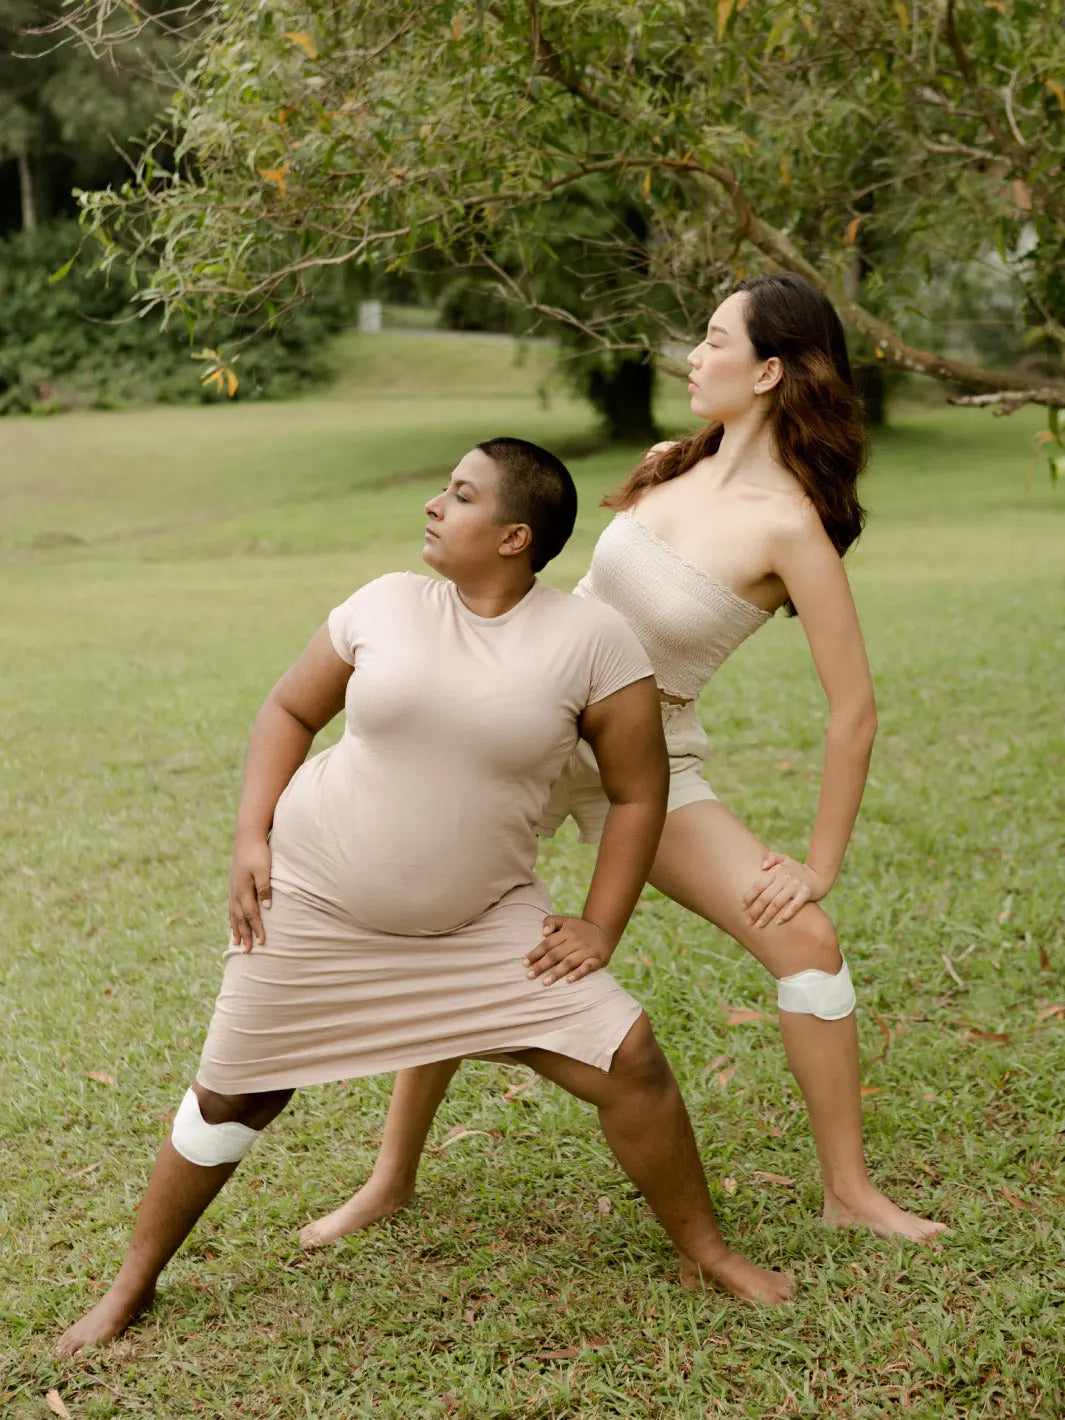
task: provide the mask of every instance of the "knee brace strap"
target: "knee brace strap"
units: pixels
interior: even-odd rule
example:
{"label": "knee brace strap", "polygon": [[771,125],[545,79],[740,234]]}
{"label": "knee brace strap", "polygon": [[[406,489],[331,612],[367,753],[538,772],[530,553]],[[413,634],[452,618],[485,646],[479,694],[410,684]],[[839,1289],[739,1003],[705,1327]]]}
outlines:
{"label": "knee brace strap", "polygon": [[814,1015],[823,1020],[837,1020],[846,1017],[856,1008],[856,997],[847,965],[845,961],[835,975],[811,968],[778,980],[778,1006],[781,1011]]}
{"label": "knee brace strap", "polygon": [[191,1163],[205,1167],[237,1162],[243,1158],[257,1138],[259,1132],[238,1122],[210,1124],[203,1119],[198,1099],[191,1087],[184,1096],[174,1118],[170,1141],[179,1154]]}

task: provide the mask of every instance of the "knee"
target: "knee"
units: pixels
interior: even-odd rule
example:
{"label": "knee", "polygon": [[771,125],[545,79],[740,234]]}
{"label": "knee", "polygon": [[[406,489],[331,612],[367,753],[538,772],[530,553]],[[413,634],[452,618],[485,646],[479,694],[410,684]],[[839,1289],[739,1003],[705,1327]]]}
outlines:
{"label": "knee", "polygon": [[234,1123],[259,1131],[265,1128],[285,1107],[293,1095],[294,1090],[282,1090],[233,1095],[222,1094],[208,1089],[196,1083],[193,1088],[199,1102],[200,1112],[205,1123],[212,1125]]}
{"label": "knee", "polygon": [[821,910],[809,905],[794,920],[799,929],[799,940],[789,961],[789,970],[778,978],[777,996],[779,1009],[789,1014],[812,1015],[828,1021],[840,1020],[850,1015],[855,1009],[856,999],[849,971],[841,955],[835,930],[830,920]]}
{"label": "knee", "polygon": [[833,975],[839,972],[843,963],[837,933],[831,920],[821,908],[811,903],[803,907],[790,925],[787,961],[787,971],[781,975],[789,975],[805,970],[817,970]]}
{"label": "knee", "polygon": [[610,1073],[615,1079],[623,1080],[628,1088],[660,1089],[672,1086],[674,1082],[671,1069],[653,1033],[647,1015],[642,1013],[614,1055]]}
{"label": "knee", "polygon": [[291,1097],[292,1091],[276,1091],[245,1095],[230,1096],[211,1091],[197,1084],[186,1092],[175,1115],[170,1137],[171,1146],[188,1162],[203,1167],[237,1164],[254,1144],[260,1131],[280,1112]]}

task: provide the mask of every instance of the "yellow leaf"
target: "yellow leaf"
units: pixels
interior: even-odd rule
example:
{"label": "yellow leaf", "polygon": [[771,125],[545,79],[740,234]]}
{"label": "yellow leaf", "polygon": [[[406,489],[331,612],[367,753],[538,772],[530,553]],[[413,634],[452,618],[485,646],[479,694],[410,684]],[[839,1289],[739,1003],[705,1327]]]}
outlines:
{"label": "yellow leaf", "polygon": [[863,219],[861,215],[852,219],[845,231],[843,240],[845,245],[853,245],[856,240],[861,223]]}
{"label": "yellow leaf", "polygon": [[280,109],[277,116],[277,122],[283,127],[287,126],[287,121],[293,110],[291,106]]}
{"label": "yellow leaf", "polygon": [[206,384],[214,384],[216,392],[220,393],[222,388],[223,374],[221,369],[216,369],[205,374],[202,378],[201,383]]}
{"label": "yellow leaf", "polygon": [[645,174],[642,186],[645,195],[650,197],[651,189],[651,172],[649,169]]}
{"label": "yellow leaf", "polygon": [[790,185],[791,180],[787,154],[782,152],[780,160],[780,176],[781,180],[785,186]]}
{"label": "yellow leaf", "polygon": [[908,31],[910,23],[910,15],[903,0],[894,0],[894,9],[899,22],[900,27],[904,32]]}
{"label": "yellow leaf", "polygon": [[453,36],[456,41],[460,40],[462,35],[462,23],[460,14],[456,13],[453,18],[451,27]]}
{"label": "yellow leaf", "polygon": [[309,58],[313,60],[317,58],[317,50],[309,35],[303,32],[284,32],[284,37],[300,47],[305,51]]}
{"label": "yellow leaf", "polygon": [[70,1414],[57,1389],[50,1389],[45,1396],[46,1405],[51,1413],[63,1420],[71,1420]]}
{"label": "yellow leaf", "polygon": [[279,168],[265,169],[259,170],[260,174],[266,181],[271,182],[277,185],[281,197],[285,197],[287,193],[286,176],[287,168],[283,166]]}
{"label": "yellow leaf", "polygon": [[735,0],[718,0],[717,7],[717,40],[723,39],[734,7]]}
{"label": "yellow leaf", "polygon": [[227,395],[232,398],[237,390],[239,383],[238,379],[234,372],[229,368],[224,371]]}
{"label": "yellow leaf", "polygon": [[876,358],[880,359],[884,359],[884,351],[882,347],[876,345],[875,350]]}
{"label": "yellow leaf", "polygon": [[1044,81],[1046,86],[1056,98],[1061,108],[1065,111],[1065,89],[1055,80],[1049,79]]}

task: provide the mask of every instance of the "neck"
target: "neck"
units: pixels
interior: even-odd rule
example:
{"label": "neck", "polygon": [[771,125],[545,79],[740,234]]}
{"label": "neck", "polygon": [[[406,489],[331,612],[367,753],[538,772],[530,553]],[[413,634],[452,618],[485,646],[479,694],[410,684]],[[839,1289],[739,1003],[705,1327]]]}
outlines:
{"label": "neck", "polygon": [[501,572],[495,569],[488,573],[465,575],[460,579],[453,579],[457,594],[465,606],[475,615],[485,618],[493,618],[503,615],[523,600],[535,584],[535,576],[527,565],[520,570]]}
{"label": "neck", "polygon": [[723,478],[762,478],[767,473],[779,474],[783,470],[773,442],[770,423],[762,409],[753,407],[748,413],[730,422],[725,426],[719,447],[713,458],[714,473]]}

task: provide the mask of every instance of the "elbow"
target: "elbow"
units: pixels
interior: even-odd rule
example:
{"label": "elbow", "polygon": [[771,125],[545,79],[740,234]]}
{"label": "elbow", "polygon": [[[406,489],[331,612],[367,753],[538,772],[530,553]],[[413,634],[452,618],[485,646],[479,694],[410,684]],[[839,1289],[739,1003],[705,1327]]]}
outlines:
{"label": "elbow", "polygon": [[865,704],[855,707],[846,713],[831,715],[831,729],[833,737],[844,741],[851,746],[864,752],[871,751],[878,728],[878,720],[875,704],[871,699]]}

